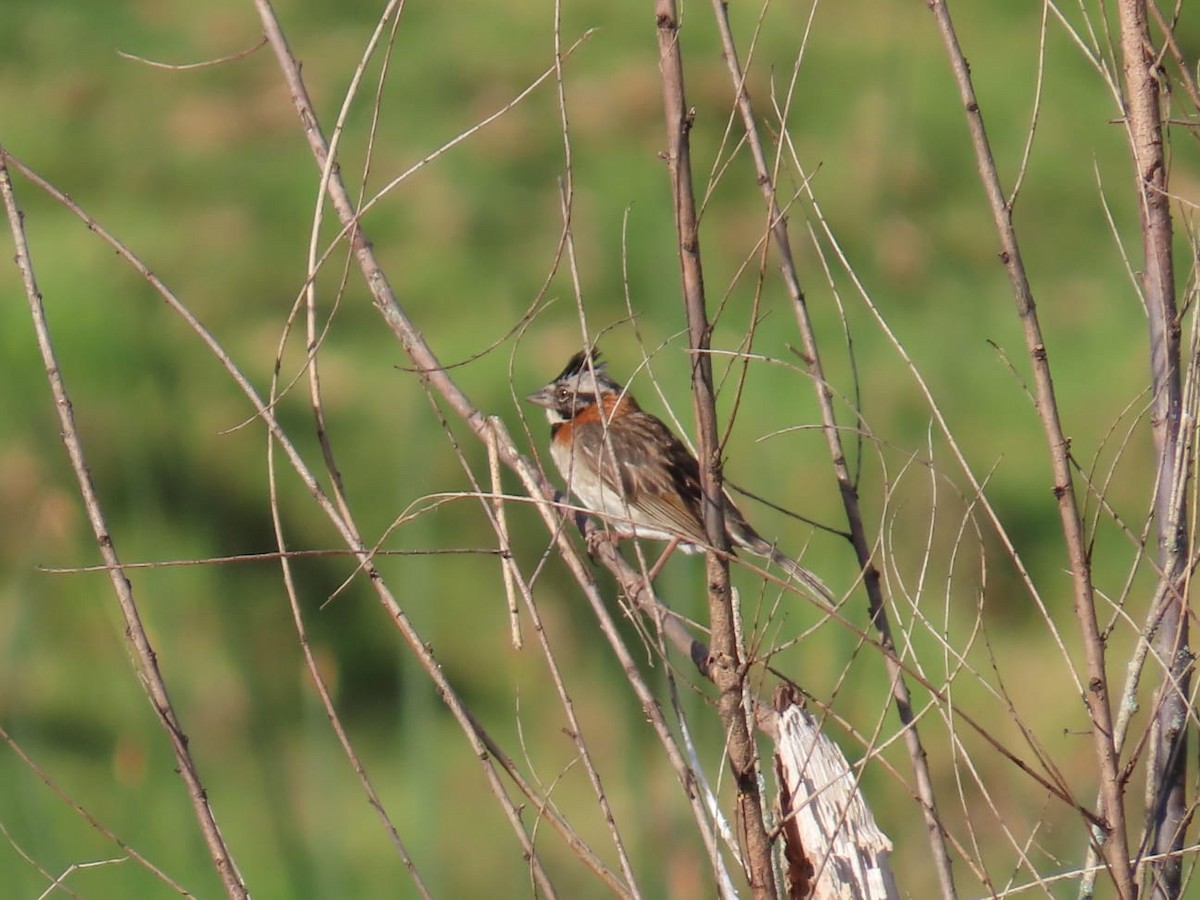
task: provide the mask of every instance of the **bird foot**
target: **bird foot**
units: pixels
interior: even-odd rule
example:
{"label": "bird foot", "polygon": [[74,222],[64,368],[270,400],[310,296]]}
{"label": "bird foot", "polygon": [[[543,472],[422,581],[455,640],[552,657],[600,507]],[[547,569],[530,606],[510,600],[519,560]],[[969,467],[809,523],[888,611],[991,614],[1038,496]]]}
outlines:
{"label": "bird foot", "polygon": [[595,559],[605,545],[615,546],[619,539],[619,535],[603,527],[594,526],[586,530],[584,534],[586,550],[591,558]]}

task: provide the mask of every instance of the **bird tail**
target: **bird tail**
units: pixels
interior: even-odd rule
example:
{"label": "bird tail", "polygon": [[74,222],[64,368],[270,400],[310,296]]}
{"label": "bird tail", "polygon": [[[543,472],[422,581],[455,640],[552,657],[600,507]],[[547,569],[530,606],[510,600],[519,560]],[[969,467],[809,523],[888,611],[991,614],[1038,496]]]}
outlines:
{"label": "bird tail", "polygon": [[784,571],[815,598],[832,605],[835,600],[833,593],[821,579],[787,555],[782,553],[756,533],[753,533],[737,543],[748,551],[760,557],[768,559]]}
{"label": "bird tail", "polygon": [[770,554],[771,561],[784,570],[815,597],[831,605],[835,602],[834,595],[828,586],[817,576],[790,557],[772,548]]}
{"label": "bird tail", "polygon": [[834,595],[821,579],[790,557],[777,550],[774,545],[768,542],[752,527],[726,494],[725,522],[728,535],[734,544],[758,556],[769,560],[782,569],[816,599],[830,605],[834,604]]}

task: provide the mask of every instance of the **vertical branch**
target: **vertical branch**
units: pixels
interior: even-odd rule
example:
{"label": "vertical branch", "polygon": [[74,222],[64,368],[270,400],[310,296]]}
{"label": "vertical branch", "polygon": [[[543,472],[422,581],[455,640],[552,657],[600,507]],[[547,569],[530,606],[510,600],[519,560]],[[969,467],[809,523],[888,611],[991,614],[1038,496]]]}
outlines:
{"label": "vertical branch", "polygon": [[75,425],[72,405],[59,368],[23,228],[23,215],[17,206],[9,175],[7,154],[0,146],[0,192],[13,233],[17,261],[29,303],[37,340],[58,413],[62,436],[85,509],[125,622],[125,632],[136,661],[139,679],[172,746],[180,775],[186,786],[199,826],[215,868],[229,898],[247,898],[249,894],[217,823],[188,745],[188,740],[173,706],[153,647],[143,625],[135,598],[106,522]]}
{"label": "vertical branch", "polygon": [[1098,625],[1088,549],[1072,477],[1069,442],[1063,431],[1049,361],[1031,288],[1025,271],[1009,206],[1003,191],[972,83],[968,62],[963,55],[945,0],[928,0],[945,46],[964,109],[982,183],[1001,243],[1001,259],[1009,278],[1032,367],[1034,395],[1046,437],[1053,474],[1053,491],[1057,501],[1073,584],[1075,612],[1083,642],[1087,679],[1084,698],[1088,709],[1107,827],[1101,837],[1103,854],[1120,896],[1132,900],[1136,897],[1124,807],[1125,780],[1115,748],[1104,642]]}
{"label": "vertical branch", "polygon": [[1188,697],[1192,660],[1187,647],[1188,627],[1185,605],[1186,545],[1186,492],[1174,482],[1186,471],[1177,465],[1181,413],[1180,330],[1177,314],[1172,253],[1172,224],[1162,126],[1156,57],[1147,26],[1145,0],[1123,0],[1117,5],[1124,76],[1124,102],[1127,132],[1134,164],[1143,251],[1141,284],[1148,322],[1152,386],[1152,429],[1157,459],[1154,509],[1159,543],[1159,557],[1165,590],[1163,613],[1152,640],[1157,655],[1166,665],[1153,722],[1149,817],[1153,830],[1152,852],[1160,858],[1151,864],[1153,897],[1179,897],[1183,863],[1180,857],[1188,816],[1185,792]]}
{"label": "vertical branch", "polygon": [[655,5],[668,146],[667,160],[675,208],[682,285],[692,358],[692,395],[697,424],[697,444],[706,532],[711,549],[707,556],[708,604],[712,636],[707,672],[719,691],[718,709],[727,734],[728,753],[737,793],[736,810],[745,843],[745,858],[751,890],[756,897],[775,897],[776,891],[769,841],[765,828],[759,784],[757,750],[743,703],[746,676],[742,648],[738,646],[727,559],[729,545],[725,530],[720,452],[709,345],[711,328],[707,318],[694,191],[691,176],[689,132],[692,121],[686,104],[675,0],[656,0]]}
{"label": "vertical branch", "polygon": [[919,732],[910,693],[895,648],[891,625],[883,599],[880,575],[872,560],[872,549],[859,503],[858,489],[852,477],[836,420],[833,390],[825,379],[814,332],[792,252],[787,218],[777,202],[774,177],[768,166],[729,22],[726,0],[712,0],[726,60],[734,83],[735,99],[768,213],[770,233],[779,255],[781,273],[796,315],[809,371],[812,377],[855,552],[867,592],[871,620],[886,651],[884,655],[892,695],[903,729],[903,739],[916,779],[916,786],[943,898],[956,897],[950,856],[933,789],[933,781]]}

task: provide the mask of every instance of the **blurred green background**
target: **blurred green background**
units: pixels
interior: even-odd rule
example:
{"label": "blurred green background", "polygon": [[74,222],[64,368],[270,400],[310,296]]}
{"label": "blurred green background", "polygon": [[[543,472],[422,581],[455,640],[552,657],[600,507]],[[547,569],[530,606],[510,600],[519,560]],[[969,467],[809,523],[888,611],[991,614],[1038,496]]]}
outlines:
{"label": "blurred green background", "polygon": [[[786,130],[847,260],[920,370],[1032,574],[1071,653],[1078,649],[1042,431],[1024,390],[1025,352],[948,67],[925,3],[846,0],[816,10],[775,2],[761,20],[748,82],[769,138]],[[162,71],[117,54],[183,63],[225,56],[255,44],[260,28],[252,3],[40,2],[9,2],[0,39],[0,141],[135,250],[215,335],[265,394],[288,311],[301,288],[318,176],[271,52],[192,71]],[[115,602],[103,574],[48,575],[38,568],[98,562],[64,453],[15,266],[0,268],[0,514],[0,724],[73,799],[193,893],[220,893],[165,739],[133,675]],[[257,898],[409,896],[406,873],[333,737],[306,675],[277,563],[137,569],[133,584],[215,811]],[[93,475],[124,561],[201,559],[272,550],[264,432],[244,399],[192,333],[130,269],[67,212],[16,176],[38,276]],[[1093,762],[1077,685],[996,539],[963,525],[970,499],[924,398],[832,255],[830,280],[808,234],[814,210],[802,201],[790,210],[796,252],[830,376],[844,399],[855,393],[838,306],[853,337],[866,441],[861,488],[912,664],[939,686],[958,668],[945,640],[976,667],[953,680],[954,702],[1028,758],[1012,716],[983,686],[1001,684],[1083,804],[1094,802]],[[583,338],[566,267],[548,281],[560,233],[564,149],[553,81],[504,116],[416,173],[376,205],[364,223],[406,311],[476,405],[504,419],[523,445],[544,452],[545,424],[515,400],[555,375]],[[1046,33],[1041,115],[1016,215],[1076,459],[1111,477],[1106,502],[1140,533],[1152,484],[1144,317],[1105,211],[1138,265],[1131,171],[1112,95],[1059,23]],[[691,430],[652,4],[563,3],[563,43],[596,29],[565,66],[575,197],[572,223],[588,325],[622,380],[642,361],[625,294],[667,401]],[[355,745],[435,897],[531,894],[521,855],[458,729],[361,578],[320,609],[353,569],[343,558],[298,561],[307,626]],[[607,860],[614,859],[537,649],[512,650],[495,556],[389,556],[381,568],[455,687],[504,748],[530,770]],[[425,493],[470,489],[452,445],[354,270],[334,313],[343,247],[317,284],[330,327],[320,357],[330,433],[354,511],[369,543]],[[553,63],[553,3],[411,0],[399,23],[373,142],[369,193],[511,99]],[[665,757],[562,563],[549,559],[535,585],[537,601],[647,897],[712,896],[711,876]],[[770,259],[763,284],[756,277],[764,211],[745,153],[730,157],[731,90],[708,4],[686,4],[683,33],[703,223],[702,246],[717,349],[735,350],[758,315],[753,352],[794,364],[799,333]],[[1085,840],[1081,821],[968,733],[952,748],[949,726],[931,709],[922,723],[949,829],[976,862],[955,864],[966,895],[1029,880],[1001,822],[1044,874],[1076,866]],[[728,441],[728,477],[824,523],[845,527],[823,439],[811,387],[797,366],[751,364]],[[879,743],[898,730],[877,656],[791,599],[766,622],[775,595],[743,572],[737,579],[762,648],[806,636],[772,661]],[[1011,187],[1025,147],[1038,78],[1040,3],[956,4],[954,10],[1003,177]],[[122,856],[7,749],[0,749],[0,879],[7,897],[35,897],[68,866]],[[325,1],[277,5],[328,134],[382,4]],[[863,778],[868,801],[897,846],[893,864],[907,896],[930,896],[935,887],[917,809],[904,785],[873,763]],[[477,500],[448,503],[389,534],[393,550],[495,546]],[[855,576],[850,550],[836,539],[747,501],[757,527],[845,591]],[[83,897],[166,897],[171,891],[129,860],[70,873],[65,883]],[[337,548],[339,540],[291,473],[283,473],[281,506],[291,548]],[[1095,525],[1097,582],[1108,596],[1120,595],[1137,547],[1104,516]],[[348,118],[340,168],[354,190],[362,183],[378,61]],[[544,826],[537,835],[563,897],[608,895]],[[677,557],[661,583],[676,604],[703,620],[702,562]],[[684,689],[684,704],[714,777],[723,734],[702,690]],[[532,573],[548,541],[538,517],[513,504],[510,525],[522,571]],[[278,409],[314,469],[322,466],[303,384]],[[1183,135],[1171,182],[1184,211],[1198,194],[1194,148]],[[485,451],[453,420],[449,427],[477,478],[486,479]],[[757,6],[731,5],[743,50],[757,31]],[[787,123],[772,113],[804,48]],[[649,409],[666,412],[643,370],[632,384]],[[288,381],[303,359],[302,340],[292,339],[281,370]],[[666,698],[663,667],[637,648],[647,676]],[[1109,643],[1119,672],[1130,630],[1121,624]],[[981,637],[977,629],[981,559],[989,564]],[[524,334],[480,356],[543,304]],[[861,741],[831,727],[852,761],[863,755]],[[908,781],[908,763],[892,745],[881,755]],[[860,628],[867,622],[861,591],[845,607]],[[735,406],[734,376],[719,400],[727,421]],[[1137,618],[1148,576],[1140,574],[1129,610]],[[797,191],[801,177],[785,164],[781,191]],[[1194,48],[1197,30],[1185,20],[1179,37]]]}

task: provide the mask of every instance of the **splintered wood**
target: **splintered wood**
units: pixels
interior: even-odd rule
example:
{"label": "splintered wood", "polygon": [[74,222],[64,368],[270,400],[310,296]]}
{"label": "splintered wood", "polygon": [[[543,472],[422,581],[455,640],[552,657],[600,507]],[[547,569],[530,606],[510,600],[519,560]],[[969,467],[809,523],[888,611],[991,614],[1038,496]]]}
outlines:
{"label": "splintered wood", "polygon": [[790,703],[778,715],[778,739],[775,752],[775,766],[780,788],[779,816],[789,897],[795,900],[898,900],[899,895],[886,860],[892,843],[879,828],[858,790],[856,779],[839,748],[820,732],[815,719],[799,706]]}

